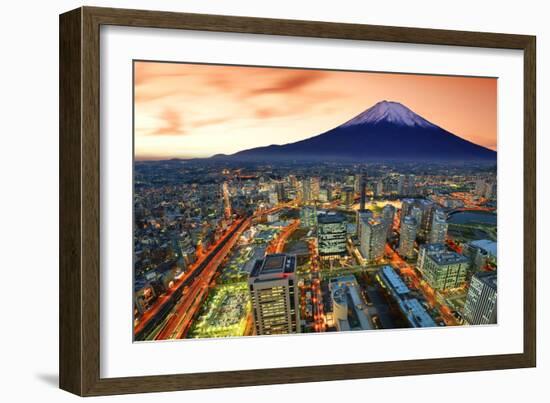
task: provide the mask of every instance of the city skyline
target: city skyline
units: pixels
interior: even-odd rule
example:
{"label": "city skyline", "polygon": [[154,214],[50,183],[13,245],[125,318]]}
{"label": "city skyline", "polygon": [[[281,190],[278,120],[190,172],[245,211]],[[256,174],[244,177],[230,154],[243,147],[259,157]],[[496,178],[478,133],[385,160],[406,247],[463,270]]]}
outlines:
{"label": "city skyline", "polygon": [[233,337],[497,324],[497,206],[496,79],[371,73],[136,62],[135,91],[135,129],[133,177],[133,338],[135,342],[174,339]]}
{"label": "city skyline", "polygon": [[135,156],[137,160],[206,157],[221,153],[229,154],[254,147],[299,141],[322,133],[343,123],[381,100],[389,100],[403,103],[431,122],[465,139],[496,151],[496,103],[497,79],[483,78],[318,70],[144,62],[135,62]]}

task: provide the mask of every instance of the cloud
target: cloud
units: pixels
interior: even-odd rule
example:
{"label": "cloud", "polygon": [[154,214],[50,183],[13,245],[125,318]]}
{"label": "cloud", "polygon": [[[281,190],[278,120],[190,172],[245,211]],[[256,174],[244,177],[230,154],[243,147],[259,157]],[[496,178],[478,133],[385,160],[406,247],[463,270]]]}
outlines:
{"label": "cloud", "polygon": [[220,118],[215,118],[199,120],[192,122],[191,125],[193,128],[197,128],[202,127],[213,125],[220,124],[230,120],[230,118],[228,117],[218,117]]}
{"label": "cloud", "polygon": [[252,95],[277,94],[290,92],[299,90],[325,77],[325,73],[320,71],[307,70],[305,71],[293,71],[271,85],[261,87],[250,90],[248,94]]}
{"label": "cloud", "polygon": [[155,135],[166,135],[173,136],[182,135],[186,134],[183,124],[181,113],[174,110],[170,108],[165,108],[159,117],[163,122],[164,124],[150,134]]}

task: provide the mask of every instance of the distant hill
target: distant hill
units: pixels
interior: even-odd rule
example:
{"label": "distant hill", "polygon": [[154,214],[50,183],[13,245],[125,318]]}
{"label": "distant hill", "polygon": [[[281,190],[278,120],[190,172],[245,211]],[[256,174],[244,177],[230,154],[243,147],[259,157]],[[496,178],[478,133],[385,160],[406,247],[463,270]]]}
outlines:
{"label": "distant hill", "polygon": [[345,123],[324,133],[298,142],[281,145],[273,145],[245,150],[231,155],[217,155],[210,158],[240,161],[266,161],[270,162],[295,160],[302,161],[375,161],[416,161],[439,162],[480,161],[496,162],[496,152],[461,138],[428,121],[400,103],[388,101],[381,101]]}

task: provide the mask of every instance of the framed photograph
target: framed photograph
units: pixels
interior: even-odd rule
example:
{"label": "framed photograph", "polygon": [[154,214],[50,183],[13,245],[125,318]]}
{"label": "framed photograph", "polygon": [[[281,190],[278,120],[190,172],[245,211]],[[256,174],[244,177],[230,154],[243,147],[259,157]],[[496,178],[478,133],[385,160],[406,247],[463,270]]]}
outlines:
{"label": "framed photograph", "polygon": [[536,362],[535,220],[535,36],[83,7],[60,15],[60,388],[82,396],[534,367]]}

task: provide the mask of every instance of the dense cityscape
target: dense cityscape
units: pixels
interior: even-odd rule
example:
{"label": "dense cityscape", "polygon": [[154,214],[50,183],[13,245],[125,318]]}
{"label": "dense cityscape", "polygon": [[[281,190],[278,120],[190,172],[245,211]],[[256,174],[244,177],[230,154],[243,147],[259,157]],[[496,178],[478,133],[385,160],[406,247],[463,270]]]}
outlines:
{"label": "dense cityscape", "polygon": [[134,335],[135,341],[409,328],[495,324],[497,320],[497,218],[496,164],[481,163],[453,164],[417,162],[405,163],[269,163],[259,163],[205,159],[136,161],[134,167]]}

